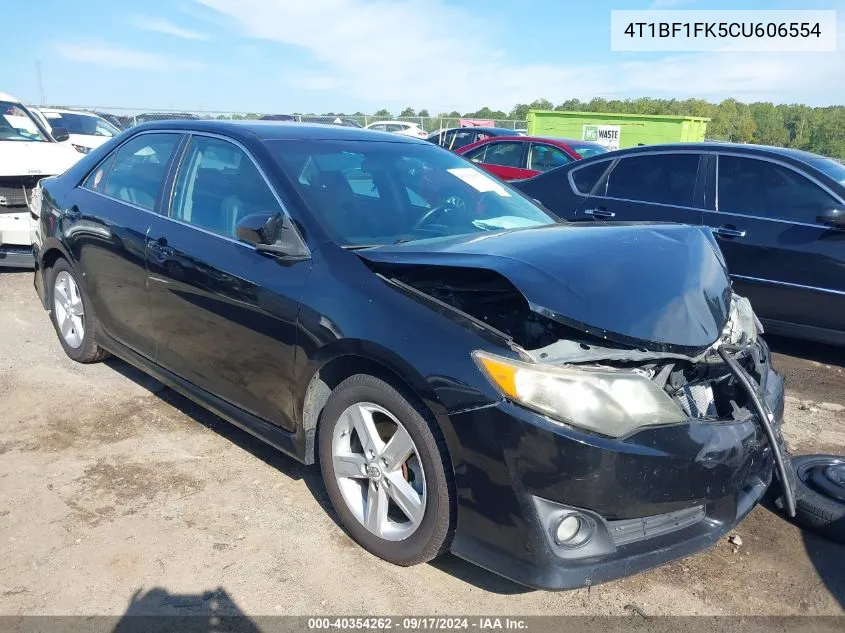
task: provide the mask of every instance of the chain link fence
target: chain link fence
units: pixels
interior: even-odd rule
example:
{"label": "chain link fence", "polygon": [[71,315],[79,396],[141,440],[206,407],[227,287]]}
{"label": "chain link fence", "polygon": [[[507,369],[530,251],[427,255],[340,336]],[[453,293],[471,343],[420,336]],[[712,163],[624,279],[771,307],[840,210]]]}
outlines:
{"label": "chain link fence", "polygon": [[[83,111],[95,113],[122,130],[144,122],[176,119],[225,120],[282,120],[363,127],[381,121],[397,121],[413,123],[428,133],[455,127],[461,127],[461,119],[444,117],[402,117],[363,115],[330,114],[326,115],[296,114],[284,115],[267,113],[184,110],[170,110],[150,108],[137,108],[86,106],[30,106],[46,109],[52,108]],[[493,120],[493,126],[522,131],[526,129],[526,122],[522,120]]]}

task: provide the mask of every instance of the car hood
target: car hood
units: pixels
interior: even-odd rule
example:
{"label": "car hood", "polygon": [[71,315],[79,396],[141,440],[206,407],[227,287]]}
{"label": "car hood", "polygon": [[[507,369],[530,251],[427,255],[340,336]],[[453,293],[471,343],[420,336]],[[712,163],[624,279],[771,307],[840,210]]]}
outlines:
{"label": "car hood", "polygon": [[649,351],[698,355],[718,339],[729,317],[731,286],[723,257],[711,233],[700,228],[683,225],[636,223],[597,225],[569,224],[426,240],[359,250],[356,254],[373,263],[491,269],[509,280],[525,297],[532,310],[588,334]]}
{"label": "car hood", "polygon": [[110,137],[90,135],[74,134],[69,134],[69,143],[93,149],[99,147],[110,139]]}
{"label": "car hood", "polygon": [[59,143],[39,141],[0,141],[0,176],[26,176],[41,175],[48,176],[61,174],[84,155],[64,143]]}

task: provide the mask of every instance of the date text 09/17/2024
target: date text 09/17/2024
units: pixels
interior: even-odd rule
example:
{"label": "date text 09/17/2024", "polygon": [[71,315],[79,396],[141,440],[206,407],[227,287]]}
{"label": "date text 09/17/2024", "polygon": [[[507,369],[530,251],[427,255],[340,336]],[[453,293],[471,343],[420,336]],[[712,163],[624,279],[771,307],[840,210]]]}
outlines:
{"label": "date text 09/17/2024", "polygon": [[308,618],[308,630],[316,631],[323,630],[373,630],[384,631],[389,630],[420,631],[469,630],[487,631],[508,630],[527,630],[527,623],[523,618],[478,616],[472,617],[436,617],[415,616],[402,618],[384,617],[322,617]]}

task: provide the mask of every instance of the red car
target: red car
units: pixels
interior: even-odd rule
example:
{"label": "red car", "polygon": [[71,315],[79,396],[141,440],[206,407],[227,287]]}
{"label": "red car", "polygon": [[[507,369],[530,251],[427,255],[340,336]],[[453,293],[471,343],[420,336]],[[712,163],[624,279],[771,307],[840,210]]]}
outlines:
{"label": "red car", "polygon": [[605,147],[595,142],[567,139],[521,136],[502,136],[489,138],[460,148],[454,151],[504,180],[524,179],[577,160],[610,151]]}

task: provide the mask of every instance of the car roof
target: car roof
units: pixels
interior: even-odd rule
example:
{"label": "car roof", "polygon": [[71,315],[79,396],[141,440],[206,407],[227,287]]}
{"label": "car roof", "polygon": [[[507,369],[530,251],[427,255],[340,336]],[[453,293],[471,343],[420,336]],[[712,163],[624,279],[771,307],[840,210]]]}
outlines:
{"label": "car roof", "polygon": [[40,112],[45,113],[71,114],[87,116],[99,118],[99,115],[88,111],[74,110],[54,108],[49,108],[39,107],[37,108]]}
{"label": "car roof", "polygon": [[175,129],[189,131],[221,133],[235,138],[253,136],[265,140],[332,140],[355,141],[377,141],[428,144],[423,140],[391,133],[352,127],[330,124],[251,120],[247,121],[230,121],[177,119],[146,122],[132,128],[132,130],[166,130]]}
{"label": "car roof", "polygon": [[451,131],[468,130],[474,130],[500,135],[508,134],[509,135],[513,135],[517,130],[506,128],[490,127],[468,126],[460,127],[447,128],[433,132],[432,136],[439,134],[444,134]]}
{"label": "car roof", "polygon": [[8,102],[17,103],[21,103],[21,101],[15,97],[7,93],[4,93],[0,92],[0,100]]}
{"label": "car roof", "polygon": [[705,141],[703,142],[685,142],[662,144],[646,145],[622,149],[592,157],[588,160],[604,159],[644,153],[682,151],[720,152],[729,151],[733,153],[742,153],[751,155],[779,157],[804,163],[808,163],[825,157],[818,154],[796,149],[764,145],[724,142]]}
{"label": "car roof", "polygon": [[419,126],[419,124],[414,122],[401,121],[395,120],[385,120],[381,121],[376,121],[367,125],[386,124],[396,124],[414,126]]}
{"label": "car roof", "polygon": [[579,145],[596,146],[600,146],[600,143],[575,139],[552,137],[533,136],[521,135],[515,135],[511,134],[506,136],[498,136],[480,141],[476,144],[488,143],[494,141],[510,141],[510,140],[522,142],[539,142],[548,143],[559,146]]}

